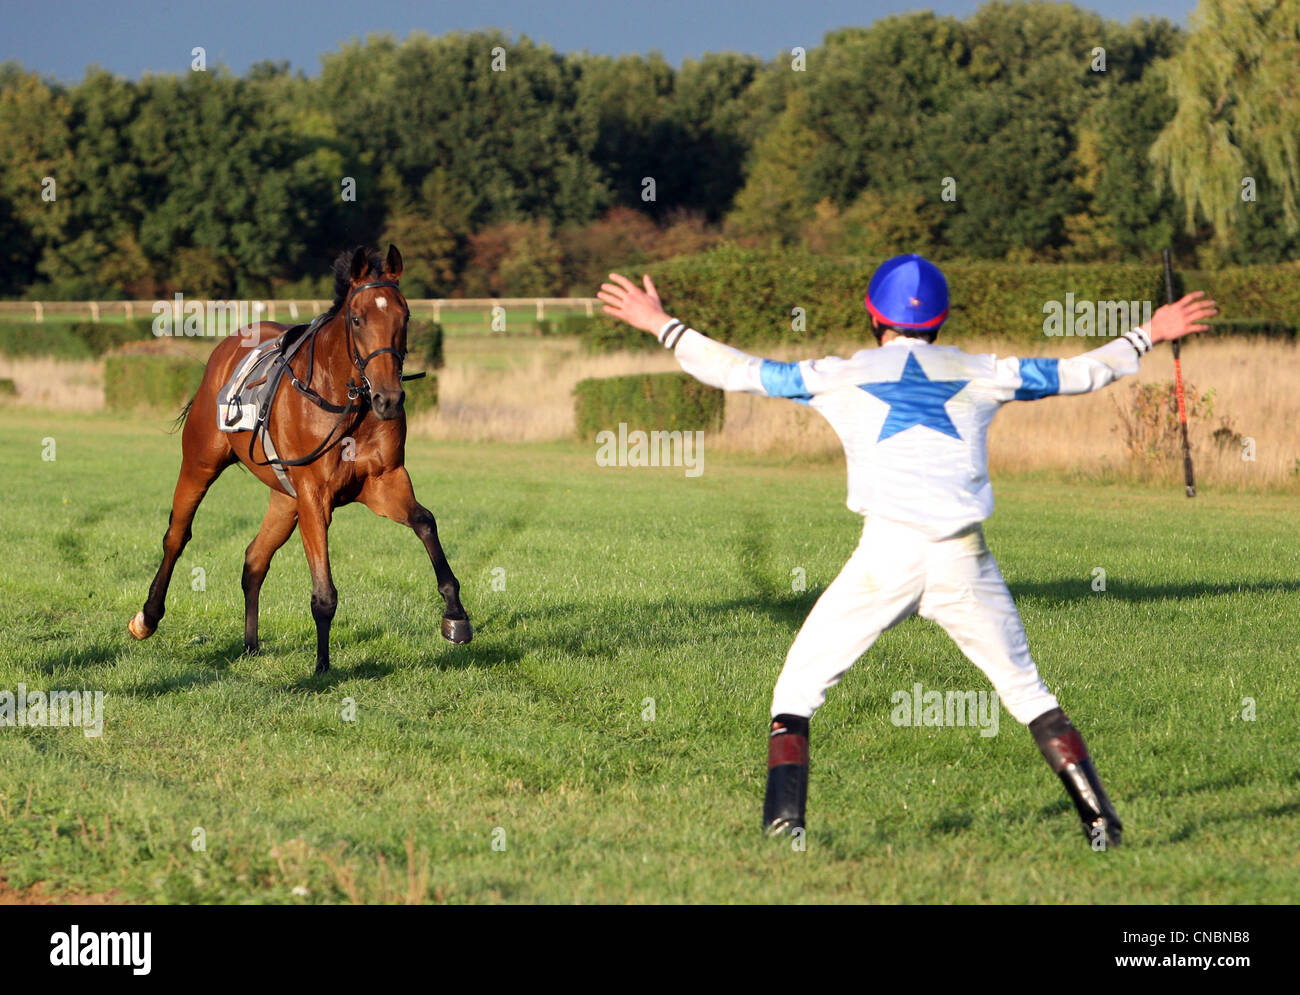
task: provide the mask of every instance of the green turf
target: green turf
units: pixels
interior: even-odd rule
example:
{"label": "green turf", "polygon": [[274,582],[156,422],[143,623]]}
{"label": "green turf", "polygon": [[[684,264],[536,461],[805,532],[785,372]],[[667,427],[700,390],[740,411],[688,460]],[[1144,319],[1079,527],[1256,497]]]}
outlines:
{"label": "green turf", "polygon": [[[104,690],[104,736],[88,739],[77,729],[0,729],[0,867],[12,885],[104,892],[137,901],[228,902],[444,901],[449,902],[1292,902],[1300,891],[1296,635],[1299,592],[1293,498],[1204,494],[1191,503],[1179,491],[1006,480],[987,534],[1021,606],[1039,666],[1088,739],[1128,828],[1125,850],[1093,854],[1027,733],[1003,713],[996,737],[972,728],[898,728],[890,722],[890,694],[900,689],[981,690],[986,684],[939,630],[915,619],[888,633],[842,682],[815,721],[807,850],[759,837],[768,697],[784,653],[808,607],[856,543],[858,521],[844,509],[841,469],[712,457],[694,480],[680,470],[597,468],[592,447],[411,444],[410,466],[419,496],[435,512],[479,636],[466,648],[443,643],[431,570],[414,535],[357,507],[339,512],[330,535],[339,600],[332,674],[314,679],[307,577],[297,538],[280,553],[263,593],[263,657],[241,658],[240,563],[266,504],[263,487],[231,469],[202,506],[158,635],[137,645],[124,632],[155,570],[180,444],[160,426],[8,411],[0,422],[3,481],[0,688]],[[805,568],[809,590],[791,591],[793,568]],[[1091,590],[1093,567],[1107,570],[1107,591]],[[57,461],[41,461],[44,438],[56,439]],[[193,568],[206,570],[206,591],[191,590]],[[1255,699],[1256,720],[1241,719],[1244,698]],[[196,827],[206,831],[206,851],[190,847]],[[341,720],[347,698],[356,700],[356,722]]]}

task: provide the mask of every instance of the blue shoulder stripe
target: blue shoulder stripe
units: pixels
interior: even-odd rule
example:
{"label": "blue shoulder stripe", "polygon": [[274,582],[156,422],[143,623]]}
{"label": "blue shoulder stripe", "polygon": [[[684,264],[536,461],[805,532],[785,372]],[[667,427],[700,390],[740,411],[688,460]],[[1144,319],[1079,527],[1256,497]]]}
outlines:
{"label": "blue shoulder stripe", "polygon": [[1059,394],[1059,360],[1053,359],[1032,358],[1020,360],[1019,372],[1021,380],[1021,387],[1017,389],[1014,396],[1014,400],[1035,400]]}
{"label": "blue shoulder stripe", "polygon": [[760,377],[763,388],[769,396],[786,398],[803,401],[810,399],[812,395],[808,392],[798,363],[786,363],[763,359],[760,369]]}

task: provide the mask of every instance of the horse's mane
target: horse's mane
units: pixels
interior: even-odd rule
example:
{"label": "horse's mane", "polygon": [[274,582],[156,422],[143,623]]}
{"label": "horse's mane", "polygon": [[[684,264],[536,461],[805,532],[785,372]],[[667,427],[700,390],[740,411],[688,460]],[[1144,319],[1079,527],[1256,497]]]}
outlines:
{"label": "horse's mane", "polygon": [[[351,264],[355,252],[364,246],[359,246],[341,252],[336,258],[332,266],[334,281],[334,300],[325,315],[326,321],[334,318],[344,305],[351,286]],[[378,252],[367,250],[367,257],[370,268],[375,278],[384,271],[385,260]]]}

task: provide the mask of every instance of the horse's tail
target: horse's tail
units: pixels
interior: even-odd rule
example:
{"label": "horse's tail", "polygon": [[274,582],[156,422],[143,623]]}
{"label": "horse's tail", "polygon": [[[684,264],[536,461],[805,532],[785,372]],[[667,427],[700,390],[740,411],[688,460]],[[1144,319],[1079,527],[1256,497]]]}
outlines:
{"label": "horse's tail", "polygon": [[171,429],[169,430],[169,434],[173,434],[181,428],[185,423],[187,419],[197,395],[194,395],[184,406],[173,422]]}

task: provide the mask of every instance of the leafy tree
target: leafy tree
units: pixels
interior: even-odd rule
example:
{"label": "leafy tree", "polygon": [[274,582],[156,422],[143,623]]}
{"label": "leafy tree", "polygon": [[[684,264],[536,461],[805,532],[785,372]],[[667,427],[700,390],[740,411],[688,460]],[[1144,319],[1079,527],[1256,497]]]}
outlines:
{"label": "leafy tree", "polygon": [[0,64],[0,133],[5,137],[0,149],[0,293],[15,294],[36,280],[43,248],[62,234],[61,219],[67,210],[68,200],[50,202],[42,198],[44,177],[54,177],[56,197],[59,183],[70,179],[66,97],[34,74],[28,73],[15,63]]}
{"label": "leafy tree", "polygon": [[1193,30],[1183,50],[1166,64],[1165,73],[1178,109],[1152,147],[1151,156],[1172,188],[1184,200],[1186,228],[1194,229],[1198,212],[1209,220],[1221,245],[1226,246],[1246,216],[1241,195],[1243,177],[1266,178],[1289,235],[1300,231],[1300,23],[1300,6],[1290,0],[1253,0],[1229,3],[1222,0],[1202,0],[1192,15]]}
{"label": "leafy tree", "polygon": [[557,293],[563,281],[563,259],[561,247],[547,221],[523,223],[500,264],[497,274],[499,293],[512,297],[550,296]]}
{"label": "leafy tree", "polygon": [[[546,46],[493,30],[405,39],[376,35],[326,55],[318,79],[263,61],[238,77],[222,69],[128,81],[93,67],[73,86],[51,83],[11,62],[0,71],[0,293],[66,297],[146,296],[173,291],[248,296],[281,292],[320,297],[330,259],[350,244],[396,242],[406,255],[408,292],[438,296],[585,293],[611,269],[703,250],[727,235],[742,244],[803,245],[824,254],[875,257],[913,249],[941,258],[1143,260],[1168,243],[1207,266],[1295,258],[1300,248],[1300,6],[1292,2],[1203,0],[1190,37],[1163,18],[1115,23],[1067,3],[994,1],[963,20],[922,11],[828,33],[797,73],[784,52],[769,61],[732,53],[709,54],[674,69],[660,56],[559,55]],[[1257,199],[1242,201],[1241,178],[1252,177]],[[46,176],[57,183],[57,200],[40,198]]]}
{"label": "leafy tree", "polygon": [[[59,196],[67,198],[67,209],[61,216],[61,234],[49,244],[41,266],[56,292],[78,297],[120,296],[126,291],[122,285],[105,284],[105,274],[112,276],[120,246],[143,245],[139,238],[142,223],[166,186],[169,171],[177,166],[159,142],[162,121],[151,110],[147,88],[93,67],[82,81],[69,91],[70,175]],[[149,265],[140,277],[147,278]]]}
{"label": "leafy tree", "polygon": [[[1051,259],[1066,241],[1065,219],[1079,210],[1082,195],[1075,185],[1069,126],[1040,102],[997,87],[972,92],[938,126],[938,147],[944,149],[937,172],[956,180],[956,199],[944,225],[944,238],[955,253],[969,258]],[[938,202],[941,188],[937,180],[926,195]]]}
{"label": "leafy tree", "polygon": [[654,258],[661,236],[660,230],[648,215],[624,206],[612,209],[599,219],[584,225],[571,225],[557,232],[565,266],[565,283],[572,292],[581,296],[591,296],[610,271],[621,268],[637,268]]}
{"label": "leafy tree", "polygon": [[[330,212],[339,195],[336,179],[322,174],[322,163],[312,155],[315,143],[284,132],[280,115],[263,86],[211,70],[179,79],[169,78],[148,82],[162,124],[149,139],[148,151],[166,152],[168,164],[163,181],[163,192],[141,223],[141,243],[152,257],[170,261],[186,250],[185,278],[199,281],[204,292],[258,296],[267,294],[275,277],[292,275],[308,256],[309,247],[320,243],[316,235],[321,218]],[[178,278],[172,286],[189,294],[202,292],[193,286],[183,286]]]}
{"label": "leafy tree", "polygon": [[596,140],[596,122],[575,111],[579,72],[576,63],[522,37],[513,42],[499,31],[446,34],[436,38],[415,34],[399,45],[389,37],[372,37],[364,44],[351,44],[323,59],[321,86],[343,146],[349,150],[358,171],[378,176],[377,149],[397,171],[404,187],[417,190],[430,171],[441,167],[450,179],[472,193],[471,220],[475,226],[542,216],[558,223],[592,218],[607,200],[607,192],[591,156]]}
{"label": "leafy tree", "polygon": [[393,194],[393,204],[380,243],[395,244],[402,250],[405,263],[403,285],[409,297],[448,297],[455,291],[467,252],[468,208],[469,194],[442,169],[436,169],[425,177],[417,197],[413,198],[400,189]]}
{"label": "leafy tree", "polygon": [[723,238],[718,226],[710,224],[703,213],[679,209],[669,212],[666,224],[659,232],[651,246],[657,259],[665,259],[700,253],[716,246]]}
{"label": "leafy tree", "polygon": [[1130,84],[1113,87],[1090,108],[1079,128],[1075,156],[1080,166],[1079,185],[1088,207],[1066,220],[1071,242],[1067,256],[1087,260],[1114,260],[1151,257],[1167,246],[1188,247],[1177,223],[1180,207],[1168,187],[1162,189],[1146,151],[1173,111],[1173,102],[1165,93],[1163,83],[1151,72]]}
{"label": "leafy tree", "polygon": [[809,175],[814,166],[821,138],[808,124],[807,102],[802,91],[795,91],[781,116],[759,142],[754,154],[754,162],[744,186],[736,197],[734,209],[728,217],[728,228],[743,239],[784,244],[793,244],[813,214],[817,184]]}
{"label": "leafy tree", "polygon": [[809,163],[800,172],[808,185],[803,198],[810,204],[827,196],[839,209],[849,206],[866,187],[895,189],[916,183],[936,188],[942,174],[934,175],[927,153],[926,127],[967,88],[962,71],[969,54],[959,21],[923,13],[883,19],[867,29],[846,29],[828,34],[823,48],[809,57],[816,69],[795,93],[806,93],[799,121],[814,136],[808,140]]}
{"label": "leafy tree", "polygon": [[813,219],[805,224],[802,241],[805,246],[821,254],[881,259],[904,253],[917,252],[937,259],[945,255],[940,236],[945,214],[936,198],[910,188],[897,192],[865,190],[853,204],[841,212],[826,198],[816,205]]}
{"label": "leafy tree", "polygon": [[684,137],[665,121],[674,83],[673,69],[657,52],[647,56],[608,57],[584,55],[577,58],[580,76],[576,97],[577,114],[596,126],[591,155],[594,163],[601,171],[611,204],[650,213],[657,212],[659,203],[643,200],[645,177],[656,180],[655,197],[662,182],[666,198],[680,200],[664,166],[677,154]]}
{"label": "leafy tree", "polygon": [[659,202],[661,218],[673,210],[697,210],[716,220],[727,210],[743,183],[742,167],[750,146],[746,136],[746,119],[752,109],[745,96],[764,67],[755,57],[725,52],[685,61],[676,76],[675,86],[667,107],[666,126],[681,136],[676,146],[659,150],[666,160],[669,195]]}

